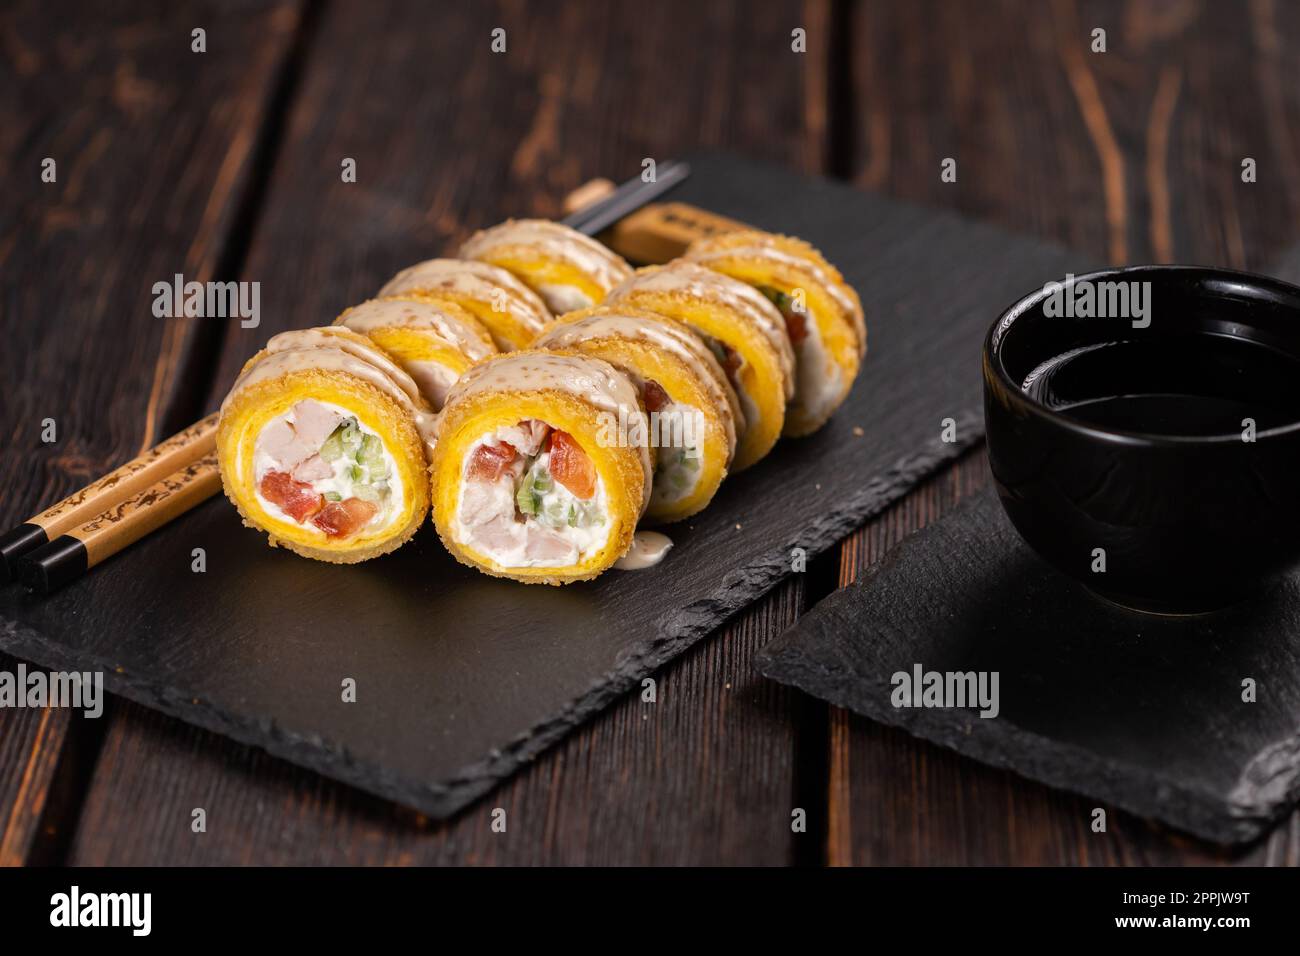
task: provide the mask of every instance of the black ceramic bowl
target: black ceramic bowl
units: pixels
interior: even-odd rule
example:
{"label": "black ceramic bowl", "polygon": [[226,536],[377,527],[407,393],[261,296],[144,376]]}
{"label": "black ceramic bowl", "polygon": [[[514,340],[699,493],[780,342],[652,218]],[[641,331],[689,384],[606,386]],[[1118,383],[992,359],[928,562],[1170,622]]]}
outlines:
{"label": "black ceramic bowl", "polygon": [[[1025,541],[1045,559],[1101,596],[1130,608],[1161,613],[1199,613],[1235,602],[1300,563],[1300,289],[1270,278],[1198,267],[1143,266],[1079,276],[1069,290],[1042,289],[1017,302],[993,325],[984,345],[983,372],[988,455],[996,486],[1008,516]],[[1093,297],[1090,311],[1082,298],[1090,286]]]}

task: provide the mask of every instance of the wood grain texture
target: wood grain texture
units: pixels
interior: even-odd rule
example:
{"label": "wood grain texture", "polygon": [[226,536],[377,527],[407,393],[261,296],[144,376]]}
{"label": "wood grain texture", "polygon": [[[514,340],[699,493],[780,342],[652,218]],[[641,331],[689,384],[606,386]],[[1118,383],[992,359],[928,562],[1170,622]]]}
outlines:
{"label": "wood grain texture", "polygon": [[[1258,268],[1297,233],[1299,13],[1279,0],[1132,2],[764,3],[762,17],[738,3],[463,5],[452,15],[411,5],[330,5],[304,54],[302,84],[288,107],[283,146],[247,225],[257,224],[243,277],[263,280],[264,327],[228,340],[206,399],[214,404],[242,359],[273,330],[328,319],[404,263],[443,251],[476,227],[510,214],[555,214],[564,191],[593,175],[630,176],[642,161],[706,143],[852,177],[859,185],[999,222],[1117,262],[1173,259]],[[1218,863],[1203,847],[1124,818],[1102,839],[1080,828],[1078,801],[857,719],[755,682],[749,656],[820,590],[798,595],[791,585],[665,670],[656,711],[627,699],[448,826],[438,826],[257,752],[129,704],[115,708],[70,858],[87,862],[779,862],[806,857],[802,840],[771,835],[771,803],[788,813],[787,791],[819,801],[829,862]],[[291,30],[280,5],[123,9],[98,15],[88,3],[67,15],[27,3],[0,16],[0,142],[8,187],[0,202],[0,324],[29,344],[0,355],[3,380],[40,382],[1,395],[3,516],[11,522],[135,453],[145,439],[145,409],[172,404],[192,335],[166,336],[133,277],[217,268],[270,85],[268,58]],[[66,734],[65,712],[0,711],[0,863],[27,859]],[[978,454],[917,492],[844,545],[843,580],[985,479]],[[1300,820],[1295,816],[1241,861],[1300,863]],[[210,49],[203,70],[191,70],[187,42],[195,12],[240,42]],[[57,187],[38,183],[39,159],[67,152]],[[48,414],[69,438],[50,450],[34,436]],[[486,30],[507,27],[511,53],[489,60]],[[788,31],[808,28],[811,52],[793,61]],[[1108,29],[1108,53],[1087,51],[1092,27]],[[99,427],[73,435],[64,425],[93,411]],[[342,157],[358,159],[358,183],[339,183]],[[208,834],[190,833],[189,811],[208,809]],[[958,158],[958,183],[939,181],[940,160]],[[1259,182],[1240,182],[1242,157],[1258,160]],[[508,810],[507,835],[488,828],[494,806]],[[237,77],[221,71],[223,56],[240,64]]]}
{"label": "wood grain texture", "polygon": [[[942,205],[1071,245],[1114,262],[1183,261],[1260,269],[1297,236],[1293,177],[1300,124],[1300,96],[1294,83],[1300,26],[1295,8],[1273,3],[1057,2],[1050,5],[1016,2],[971,5],[931,3],[862,5],[852,11],[852,116],[855,182],[902,197]],[[831,710],[827,860],[833,864],[1187,864],[1228,862],[1300,865],[1300,813],[1251,850],[1234,856],[1122,815],[1104,835],[1090,833],[1085,802],[966,759],[838,709]],[[906,533],[926,524],[987,479],[982,454],[971,458],[847,540],[841,551],[841,583],[847,583]],[[1273,174],[1251,184],[1241,182],[1241,158],[1250,156]],[[945,156],[958,159],[957,183],[941,182],[939,165]],[[1107,30],[1107,53],[1090,52],[1091,30]]]}
{"label": "wood grain texture", "polygon": [[[852,108],[854,181],[898,196],[938,204],[1071,245],[1113,262],[1180,261],[1258,269],[1296,235],[1298,187],[1291,176],[1300,146],[1300,93],[1292,79],[1300,65],[1300,19],[1293,5],[1262,0],[1139,2],[1054,0],[1049,4],[1012,0],[979,4],[932,3],[868,4],[852,8]],[[940,162],[947,156],[958,160],[958,182],[940,182]],[[1260,174],[1256,183],[1241,182],[1241,160],[1254,157]],[[1107,53],[1091,53],[1091,30],[1106,29]]]}
{"label": "wood grain texture", "polygon": [[[45,3],[7,4],[0,25],[0,151],[5,188],[0,200],[0,322],[8,346],[0,351],[0,446],[1,521],[6,528],[123,462],[157,438],[158,424],[174,404],[189,331],[178,321],[153,317],[151,285],[178,272],[201,280],[212,276],[248,175],[247,153],[258,132],[264,97],[298,15],[293,4],[198,4],[186,10],[149,4],[81,5],[74,14]],[[0,863],[21,862],[31,849],[71,722],[67,711],[5,711],[0,721]],[[208,30],[208,53],[191,52],[191,28]],[[54,419],[58,441],[47,444],[40,439],[44,419]],[[55,182],[41,181],[44,159],[54,159]],[[13,671],[13,661],[0,657],[0,668]]]}
{"label": "wood grain texture", "polygon": [[[822,161],[825,111],[808,109],[823,96],[826,6],[772,5],[762,19],[749,16],[744,5],[676,2],[632,9],[606,4],[471,6],[448,18],[423,3],[396,4],[371,11],[341,4],[327,7],[288,121],[284,147],[271,175],[244,277],[263,281],[263,327],[229,331],[210,398],[214,405],[247,355],[268,335],[283,328],[328,322],[344,307],[366,297],[401,266],[448,250],[474,229],[510,215],[556,215],[562,195],[592,175],[634,176],[645,157],[664,159],[699,145],[725,146],[812,170]],[[647,706],[634,696],[613,708],[452,822],[439,826],[250,750],[128,704],[111,727],[71,854],[75,862],[467,862],[472,863],[791,862],[803,851],[790,826],[799,738],[792,694],[763,682],[749,664],[753,651],[791,622],[805,599],[800,581],[785,585],[659,676],[659,703]],[[810,28],[809,54],[791,53],[790,30]],[[208,833],[190,833],[190,811],[200,805],[208,811]],[[507,54],[490,52],[490,30],[507,30]],[[506,810],[507,834],[492,833],[490,813],[497,806]],[[357,183],[339,181],[344,157],[356,159]],[[717,56],[679,56],[685,45]]]}

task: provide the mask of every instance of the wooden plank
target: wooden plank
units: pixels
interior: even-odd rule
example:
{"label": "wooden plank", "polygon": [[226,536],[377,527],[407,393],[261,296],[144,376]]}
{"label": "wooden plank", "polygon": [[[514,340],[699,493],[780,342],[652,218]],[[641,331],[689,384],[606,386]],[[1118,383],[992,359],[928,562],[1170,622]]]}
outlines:
{"label": "wooden plank", "polygon": [[[213,277],[247,184],[250,161],[273,82],[298,22],[296,4],[199,4],[182,9],[143,3],[79,5],[74,11],[37,1],[7,5],[0,23],[0,143],[6,187],[0,201],[0,303],[8,341],[0,353],[0,380],[4,380],[0,520],[6,528],[138,453],[185,401],[186,386],[178,374],[187,361],[193,329],[182,320],[160,320],[152,314],[152,284],[179,273],[198,281]],[[64,710],[0,710],[0,863],[27,860],[36,839],[59,841],[77,807],[48,804],[51,784],[69,768],[59,764],[68,733],[100,734]],[[192,52],[191,29],[207,30],[207,53]],[[47,444],[40,438],[45,419],[54,419],[58,441]],[[54,159],[55,182],[41,181],[44,159]],[[14,661],[0,657],[0,669],[13,671]]]}
{"label": "wooden plank", "polygon": [[[562,195],[595,174],[621,178],[638,173],[643,158],[663,159],[701,144],[729,147],[813,169],[824,154],[826,6],[783,3],[755,19],[742,3],[704,5],[678,0],[633,9],[616,5],[463,7],[450,19],[420,2],[372,10],[336,4],[325,15],[272,177],[244,278],[263,280],[264,325],[253,333],[231,329],[210,400],[215,403],[246,356],[273,330],[330,321],[342,308],[370,294],[397,268],[448,249],[474,229],[510,215],[557,215]],[[794,619],[805,599],[802,583],[791,583],[658,675],[658,703],[624,700],[456,820],[441,827],[265,756],[129,705],[111,727],[71,855],[79,863],[238,862],[606,862],[790,862],[804,851],[791,831],[799,742],[796,703],[788,691],[761,681],[749,663],[755,650]],[[789,32],[798,25],[810,30],[809,54],[792,53]],[[207,834],[191,833],[190,812],[201,805],[209,813]],[[507,53],[490,52],[490,30],[506,29]],[[340,183],[340,162],[356,159],[357,183]],[[506,810],[507,833],[491,831],[491,810]]]}
{"label": "wooden plank", "polygon": [[[872,4],[852,8],[852,105],[857,133],[851,165],[856,182],[904,198],[938,204],[1070,245],[1112,262],[1183,261],[1257,269],[1299,234],[1300,188],[1289,177],[1300,150],[1300,102],[1291,79],[1300,63],[1300,15],[1293,6],[1268,2],[1225,4],[1053,0],[1050,5],[1023,0],[955,7],[933,0],[907,4]],[[1250,156],[1258,162],[1259,182],[1241,182],[1241,161]],[[946,156],[957,159],[957,182],[940,182],[940,164]],[[1090,52],[1091,30],[1107,30],[1107,53]]]}
{"label": "wooden plank", "polygon": [[[859,121],[856,181],[908,198],[942,204],[1064,242],[1111,261],[1190,261],[1259,268],[1295,237],[1296,187],[1282,171],[1294,168],[1300,103],[1284,78],[1296,75],[1300,11],[1280,4],[1057,3],[1051,4],[956,5],[929,3],[854,8],[854,102]],[[1032,784],[833,708],[829,732],[828,859],[832,864],[974,864],[1300,863],[1300,813],[1254,849],[1234,857],[1123,815],[1111,814],[1110,833],[1090,833],[1088,801]],[[841,583],[847,583],[905,534],[933,520],[988,478],[981,453],[920,490],[891,513],[850,538],[841,551]],[[1248,155],[1272,174],[1251,185],[1240,182],[1240,159]],[[1093,27],[1107,29],[1108,52],[1096,55],[1088,49]],[[939,181],[942,158],[958,158],[957,183]],[[1027,289],[1048,277],[1027,276]]]}

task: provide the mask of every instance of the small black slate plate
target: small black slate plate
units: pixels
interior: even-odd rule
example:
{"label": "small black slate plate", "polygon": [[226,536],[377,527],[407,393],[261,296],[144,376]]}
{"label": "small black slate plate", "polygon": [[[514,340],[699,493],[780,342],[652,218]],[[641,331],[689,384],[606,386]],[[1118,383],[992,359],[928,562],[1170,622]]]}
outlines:
{"label": "small black slate plate", "polygon": [[[791,570],[791,549],[823,550],[981,436],[978,346],[997,313],[1027,289],[1088,265],[1063,250],[935,211],[893,202],[733,157],[691,157],[694,174],[672,196],[762,227],[803,236],[821,247],[861,292],[868,316],[870,356],[850,399],[825,429],[808,439],[784,442],[760,465],[729,480],[707,512],[672,532],[677,547],[659,568],[562,588],[529,587],[485,577],[458,565],[445,554],[430,528],[393,555],[356,567],[332,567],[268,548],[222,498],[208,503],[48,599],[35,599],[12,587],[0,593],[0,648],[53,669],[103,669],[109,689],[438,817],[454,812],[767,590]],[[191,549],[206,548],[207,573],[191,573]],[[341,682],[357,681],[357,702],[341,702]],[[940,440],[944,418],[957,421],[957,442]]]}
{"label": "small black slate plate", "polygon": [[[1210,615],[1178,618],[1141,615],[1101,601],[1039,559],[1017,536],[991,490],[900,544],[857,583],[830,596],[762,652],[758,663],[764,675],[980,760],[1225,844],[1259,837],[1300,795],[1300,576],[1246,604]],[[894,673],[913,673],[916,665],[933,672],[998,672],[999,714],[987,719],[970,710],[893,706]],[[1257,702],[1243,702],[1243,679],[1256,681]]]}

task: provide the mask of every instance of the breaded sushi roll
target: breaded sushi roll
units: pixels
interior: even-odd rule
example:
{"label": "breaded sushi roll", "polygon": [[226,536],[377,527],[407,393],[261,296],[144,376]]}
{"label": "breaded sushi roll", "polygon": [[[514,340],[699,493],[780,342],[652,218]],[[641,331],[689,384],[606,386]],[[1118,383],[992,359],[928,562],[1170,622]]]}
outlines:
{"label": "breaded sushi roll", "polygon": [[562,584],[598,576],[629,550],[636,525],[650,500],[653,463],[645,437],[648,426],[636,389],[626,375],[604,361],[576,352],[529,350],[497,356],[471,368],[453,388],[443,409],[431,468],[436,528],[445,545],[459,561],[490,574],[528,583]]}
{"label": "breaded sushi roll", "polygon": [[644,308],[689,325],[716,355],[738,397],[745,425],[732,466],[736,471],[749,467],[767,454],[781,435],[787,402],[794,395],[794,355],[782,317],[771,302],[747,284],[697,264],[678,259],[663,266],[646,267],[611,292],[606,305]]}
{"label": "breaded sushi roll", "polygon": [[787,410],[784,434],[798,437],[819,429],[848,395],[866,352],[866,327],[859,295],[814,247],[800,239],[757,231],[723,233],[694,242],[685,257],[751,285],[768,297],[782,313],[796,356],[796,396]]}
{"label": "breaded sushi roll", "polygon": [[567,226],[545,220],[510,220],[474,234],[461,248],[459,254],[463,258],[486,262],[508,270],[538,294],[556,316],[600,304],[611,289],[631,275],[631,267],[617,254],[595,240]]}
{"label": "breaded sushi roll", "polygon": [[709,503],[726,474],[736,450],[738,430],[743,430],[743,416],[736,396],[715,356],[692,329],[663,315],[630,307],[602,306],[565,315],[536,341],[536,347],[574,350],[603,359],[623,371],[638,388],[649,419],[649,442],[656,451],[652,495],[645,517],[657,522],[673,522],[697,513]]}
{"label": "breaded sushi roll", "polygon": [[451,302],[438,302],[395,297],[369,300],[344,311],[334,323],[366,336],[391,356],[414,381],[433,410],[440,409],[451,386],[472,365],[498,351],[487,329],[468,311]]}
{"label": "breaded sushi roll", "polygon": [[525,348],[553,319],[551,312],[535,293],[506,270],[488,263],[462,259],[438,258],[419,263],[404,270],[384,285],[378,294],[380,298],[393,297],[426,299],[435,302],[449,302],[470,312],[487,328],[498,348],[503,351]]}
{"label": "breaded sushi roll", "polygon": [[355,563],[396,549],[414,533],[429,511],[428,459],[436,421],[413,380],[370,340],[351,330],[335,326],[279,334],[248,362],[222,405],[217,440],[218,458],[224,490],[249,526],[267,533],[273,546],[282,545],[304,556],[334,563]]}

